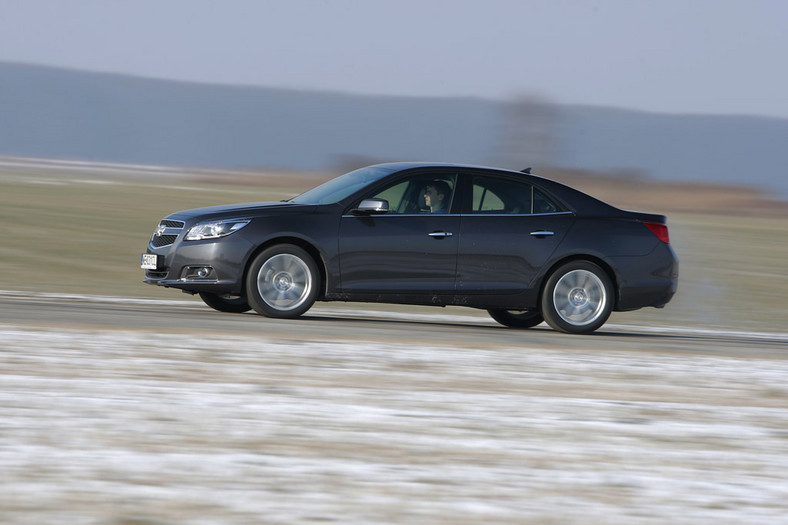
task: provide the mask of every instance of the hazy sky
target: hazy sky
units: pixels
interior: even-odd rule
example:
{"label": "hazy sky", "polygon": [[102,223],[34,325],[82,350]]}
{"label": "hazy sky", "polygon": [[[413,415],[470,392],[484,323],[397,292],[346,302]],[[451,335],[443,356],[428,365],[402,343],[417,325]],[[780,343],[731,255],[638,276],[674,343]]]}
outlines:
{"label": "hazy sky", "polygon": [[191,0],[0,0],[0,60],[207,82],[398,95],[461,95],[490,98],[536,95],[555,102],[598,105],[676,113],[753,114],[788,118],[788,0]]}

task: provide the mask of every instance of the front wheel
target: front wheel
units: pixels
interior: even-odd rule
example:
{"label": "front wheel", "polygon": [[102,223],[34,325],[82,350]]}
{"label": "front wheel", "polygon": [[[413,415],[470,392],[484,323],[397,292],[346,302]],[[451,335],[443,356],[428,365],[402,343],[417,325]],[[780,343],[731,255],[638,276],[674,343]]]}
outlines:
{"label": "front wheel", "polygon": [[547,323],[556,330],[567,333],[581,334],[590,333],[601,327],[608,319],[613,308],[614,290],[610,277],[597,265],[587,261],[573,261],[560,267],[548,277],[542,297],[542,313]]}
{"label": "front wheel", "polygon": [[247,299],[254,310],[264,316],[278,318],[295,318],[306,312],[314,304],[319,292],[320,276],[318,268],[312,257],[299,246],[283,244],[270,247],[259,254],[252,263],[249,270],[246,285]]}
{"label": "front wheel", "polygon": [[522,311],[515,310],[493,309],[486,310],[494,320],[505,326],[513,328],[531,328],[536,326],[543,322],[543,317],[539,311],[530,311],[526,310]]}
{"label": "front wheel", "polygon": [[198,294],[205,304],[214,309],[221,312],[236,313],[243,313],[249,311],[251,308],[245,297],[232,296],[228,295],[221,295],[213,293],[201,292]]}

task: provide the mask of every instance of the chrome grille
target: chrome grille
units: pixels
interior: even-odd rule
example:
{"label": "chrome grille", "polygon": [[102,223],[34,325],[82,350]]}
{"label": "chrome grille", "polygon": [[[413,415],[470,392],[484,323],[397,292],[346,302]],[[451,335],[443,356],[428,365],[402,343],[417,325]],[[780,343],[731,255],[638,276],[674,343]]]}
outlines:
{"label": "chrome grille", "polygon": [[158,236],[154,235],[152,239],[151,244],[155,247],[161,247],[169,245],[174,243],[174,242],[178,235],[166,235]]}
{"label": "chrome grille", "polygon": [[185,225],[183,221],[164,219],[160,221],[160,222],[150,241],[150,245],[156,248],[159,248],[173,244]]}

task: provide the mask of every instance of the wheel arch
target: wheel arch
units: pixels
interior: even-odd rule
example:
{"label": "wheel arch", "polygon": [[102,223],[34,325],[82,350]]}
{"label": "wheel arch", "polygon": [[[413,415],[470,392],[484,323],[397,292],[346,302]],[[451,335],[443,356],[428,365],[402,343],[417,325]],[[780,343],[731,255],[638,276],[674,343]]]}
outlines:
{"label": "wheel arch", "polygon": [[541,304],[542,299],[545,287],[550,275],[552,275],[559,267],[571,262],[580,261],[586,261],[597,265],[606,273],[614,287],[614,301],[613,310],[618,309],[619,298],[620,294],[619,289],[619,281],[616,273],[610,265],[600,257],[588,254],[574,254],[562,258],[554,262],[551,266],[541,277],[537,299],[537,304]]}
{"label": "wheel arch", "polygon": [[318,294],[318,298],[324,297],[327,287],[327,273],[326,264],[320,252],[315,245],[302,238],[291,236],[282,236],[270,239],[259,245],[253,250],[249,254],[244,266],[243,277],[241,282],[243,287],[247,280],[250,267],[257,256],[263,251],[273,246],[278,245],[289,244],[297,246],[305,250],[311,256],[318,268],[320,275],[320,291]]}

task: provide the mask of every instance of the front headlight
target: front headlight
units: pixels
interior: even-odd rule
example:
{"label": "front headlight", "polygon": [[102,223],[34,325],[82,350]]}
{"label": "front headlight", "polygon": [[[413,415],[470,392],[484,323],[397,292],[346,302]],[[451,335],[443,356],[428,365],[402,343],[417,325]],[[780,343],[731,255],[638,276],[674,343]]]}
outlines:
{"label": "front headlight", "polygon": [[187,241],[219,238],[235,232],[247,225],[252,219],[244,218],[246,219],[227,219],[202,223],[193,226],[187,233],[185,237]]}

